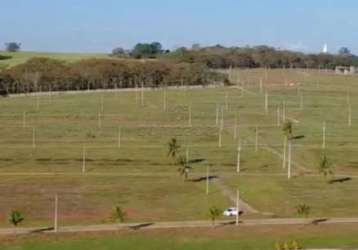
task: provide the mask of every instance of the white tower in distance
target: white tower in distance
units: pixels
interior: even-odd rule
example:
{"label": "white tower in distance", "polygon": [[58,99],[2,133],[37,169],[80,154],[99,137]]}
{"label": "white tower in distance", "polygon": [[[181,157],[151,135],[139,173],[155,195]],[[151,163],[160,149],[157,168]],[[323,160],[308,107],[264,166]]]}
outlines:
{"label": "white tower in distance", "polygon": [[324,44],[322,52],[325,54],[329,53],[328,52],[328,45],[326,44]]}

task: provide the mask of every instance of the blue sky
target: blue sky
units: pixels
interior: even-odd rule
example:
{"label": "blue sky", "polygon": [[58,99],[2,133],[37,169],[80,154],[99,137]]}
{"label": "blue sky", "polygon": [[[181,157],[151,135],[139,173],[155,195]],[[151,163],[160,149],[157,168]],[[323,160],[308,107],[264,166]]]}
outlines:
{"label": "blue sky", "polygon": [[310,52],[316,52],[321,50],[324,43],[328,44],[330,52],[336,52],[340,47],[345,46],[358,54],[358,23],[355,16],[358,11],[358,1],[354,0],[337,1],[333,0],[245,0],[179,0],[175,1],[155,0],[46,0],[12,0],[1,2],[0,7],[0,46],[9,41],[17,41],[22,43],[25,50],[69,52],[109,52],[113,48],[118,46],[128,48],[139,42],[160,41],[167,48],[172,49],[182,45],[189,46],[193,43],[199,43],[203,45],[214,45],[218,43],[229,46],[239,46],[268,44],[277,47]]}

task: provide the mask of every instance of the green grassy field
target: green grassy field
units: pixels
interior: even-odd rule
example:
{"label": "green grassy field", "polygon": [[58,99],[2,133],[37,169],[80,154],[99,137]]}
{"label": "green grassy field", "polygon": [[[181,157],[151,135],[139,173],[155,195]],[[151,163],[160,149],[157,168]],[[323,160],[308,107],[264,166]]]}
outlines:
{"label": "green grassy field", "polygon": [[[4,98],[0,100],[0,174],[4,180],[0,185],[0,203],[5,205],[0,207],[0,226],[8,226],[7,219],[10,210],[15,209],[23,211],[26,218],[23,226],[50,225],[53,209],[53,198],[56,193],[60,196],[60,225],[86,224],[110,222],[111,211],[116,204],[128,211],[128,220],[133,222],[208,219],[208,209],[214,205],[224,209],[232,204],[215,182],[210,183],[210,196],[205,195],[205,182],[183,182],[167,153],[167,143],[173,136],[179,140],[183,157],[188,152],[193,168],[189,178],[194,179],[206,176],[206,168],[210,167],[210,174],[221,177],[225,185],[233,191],[240,188],[242,198],[259,211],[271,214],[275,217],[297,217],[295,206],[305,203],[311,207],[311,216],[325,216],[358,217],[357,202],[354,198],[358,185],[356,178],[358,174],[357,135],[358,111],[354,108],[358,103],[356,96],[358,88],[355,84],[358,78],[351,76],[338,76],[310,71],[270,70],[266,76],[264,70],[242,70],[234,72],[231,77],[239,86],[181,90],[156,90],[143,92],[143,106],[141,102],[141,93],[133,91],[77,94],[71,95],[50,95]],[[286,117],[294,121],[293,135],[304,137],[293,142],[293,179],[288,180],[281,159],[283,139],[282,127],[277,125],[277,108],[282,113],[282,102],[286,102]],[[328,184],[326,179],[318,174],[317,168],[322,150],[322,125],[325,120],[327,126],[326,153],[335,168],[336,177],[354,177],[350,182]],[[216,121],[218,107],[223,110],[224,117],[222,137],[222,147],[218,147],[219,125]],[[237,177],[236,168],[238,140],[242,144],[241,163],[241,175]],[[348,126],[348,92],[352,110],[352,127]],[[269,110],[265,112],[265,88],[269,95]],[[258,147],[255,151],[255,133],[258,128]],[[260,78],[264,78],[263,91],[259,87]],[[82,174],[84,157],[86,172]],[[240,128],[235,134],[235,124]]]}
{"label": "green grassy field", "polygon": [[126,249],[131,250],[154,249],[167,249],[184,250],[207,249],[212,250],[216,249],[233,250],[266,250],[275,249],[276,243],[290,242],[295,241],[304,249],[313,248],[323,248],[356,249],[358,242],[356,235],[358,230],[350,225],[320,226],[307,226],[293,226],[285,227],[281,226],[269,227],[245,227],[241,228],[229,227],[224,227],[212,229],[195,229],[163,230],[132,232],[134,231],[108,233],[104,234],[91,234],[53,235],[10,238],[0,241],[1,249],[8,250],[71,250],[79,249],[98,250]]}
{"label": "green grassy field", "polygon": [[5,60],[0,60],[0,68],[5,67],[9,67],[24,63],[31,58],[36,57],[45,57],[59,60],[71,63],[72,62],[74,62],[85,59],[100,58],[109,58],[109,56],[105,54],[96,54],[74,53],[58,53],[36,52],[28,52],[24,51],[18,52],[15,53],[11,52],[0,51],[0,55],[7,56],[11,56],[12,58]]}

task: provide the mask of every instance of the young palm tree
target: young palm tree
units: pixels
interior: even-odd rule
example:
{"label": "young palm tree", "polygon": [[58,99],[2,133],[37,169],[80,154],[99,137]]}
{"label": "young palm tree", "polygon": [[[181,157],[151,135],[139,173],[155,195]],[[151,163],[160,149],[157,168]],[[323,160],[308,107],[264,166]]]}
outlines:
{"label": "young palm tree", "polygon": [[9,222],[15,226],[16,227],[24,220],[24,216],[19,211],[15,210],[10,213]]}
{"label": "young palm tree", "polygon": [[176,138],[173,138],[169,141],[168,146],[168,157],[172,157],[173,160],[175,160],[178,154],[181,147],[178,142]]}
{"label": "young palm tree", "polygon": [[293,131],[293,126],[292,121],[288,120],[283,124],[283,128],[282,128],[285,138],[286,136],[289,140],[291,138]]}
{"label": "young palm tree", "polygon": [[332,166],[328,160],[327,156],[324,154],[322,154],[319,165],[319,173],[326,177],[329,175],[333,175],[334,173],[332,167]]}
{"label": "young palm tree", "polygon": [[218,217],[220,216],[222,211],[216,207],[214,207],[216,206],[212,207],[209,209],[210,217],[212,221],[212,225],[215,226],[215,222],[217,218]]}
{"label": "young palm tree", "polygon": [[183,179],[188,180],[189,174],[189,173],[192,168],[187,161],[186,157],[180,156],[179,157],[177,163],[179,166],[178,171],[182,177],[183,175],[184,177],[185,178]]}
{"label": "young palm tree", "polygon": [[126,214],[124,210],[119,206],[116,206],[113,212],[113,216],[114,220],[119,222],[122,223],[124,222],[126,218]]}
{"label": "young palm tree", "polygon": [[299,216],[303,216],[307,218],[309,216],[311,209],[311,207],[305,204],[301,204],[296,207],[297,213]]}

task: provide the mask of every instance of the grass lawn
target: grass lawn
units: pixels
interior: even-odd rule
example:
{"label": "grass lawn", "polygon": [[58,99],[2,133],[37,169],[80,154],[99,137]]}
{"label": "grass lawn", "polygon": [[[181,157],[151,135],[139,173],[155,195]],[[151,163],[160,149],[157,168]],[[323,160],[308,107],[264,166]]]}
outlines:
{"label": "grass lawn", "polygon": [[[358,132],[357,128],[358,112],[354,107],[358,105],[356,77],[331,75],[310,71],[270,70],[266,79],[264,70],[239,70],[232,77],[241,85],[230,87],[179,90],[167,89],[167,111],[163,107],[164,90],[145,91],[142,106],[140,93],[135,91],[6,98],[0,99],[0,174],[4,180],[0,186],[4,194],[0,199],[2,204],[8,204],[0,209],[0,226],[6,226],[8,213],[12,209],[20,209],[26,212],[28,225],[40,225],[49,223],[52,211],[53,194],[57,193],[62,197],[63,223],[80,224],[106,222],[115,204],[119,203],[129,211],[129,220],[138,221],[158,220],[205,219],[210,206],[214,205],[225,208],[231,204],[216,184],[212,184],[210,197],[205,196],[205,182],[183,182],[167,153],[169,140],[175,136],[181,145],[180,156],[188,156],[193,169],[190,174],[190,179],[204,177],[208,166],[211,174],[222,177],[225,184],[234,192],[239,185],[244,199],[259,211],[272,213],[277,217],[296,216],[295,207],[303,202],[312,207],[312,216],[358,216],[357,203],[354,199],[358,184],[355,178],[358,174]],[[282,127],[283,101],[286,105],[286,117],[294,122],[293,134],[302,138],[293,141],[293,173],[296,177],[289,181],[285,178],[286,171],[282,167],[283,136]],[[336,175],[354,177],[351,181],[329,185],[318,173],[317,167],[322,153],[322,123],[326,121],[326,153]],[[239,138],[242,146],[241,159],[242,177],[236,177],[237,150]],[[263,78],[269,95],[269,112],[265,112],[265,91],[260,91],[259,78]],[[219,147],[219,127],[223,113],[222,147]],[[348,99],[352,109],[352,126],[348,127]],[[86,173],[81,175],[84,160]],[[285,86],[285,82],[294,82],[293,86]],[[256,150],[256,130],[258,146]]]}
{"label": "grass lawn", "polygon": [[9,239],[5,239],[1,241],[2,249],[7,250],[73,250],[78,249],[99,250],[126,249],[131,250],[158,249],[193,250],[197,249],[254,250],[266,250],[275,249],[276,242],[290,242],[294,241],[298,242],[300,246],[307,248],[328,248],[355,249],[358,245],[358,241],[356,235],[358,233],[357,228],[351,225],[327,226],[310,226],[294,226],[286,227],[282,226],[268,227],[246,227],[242,228],[228,227],[208,229],[159,230],[151,231],[127,232],[100,234],[78,234],[53,236],[42,236],[20,237]]}

